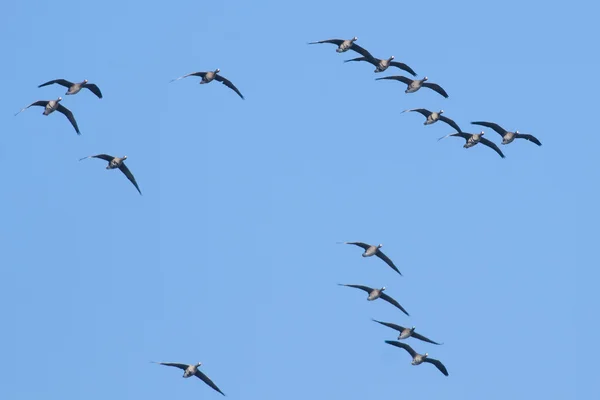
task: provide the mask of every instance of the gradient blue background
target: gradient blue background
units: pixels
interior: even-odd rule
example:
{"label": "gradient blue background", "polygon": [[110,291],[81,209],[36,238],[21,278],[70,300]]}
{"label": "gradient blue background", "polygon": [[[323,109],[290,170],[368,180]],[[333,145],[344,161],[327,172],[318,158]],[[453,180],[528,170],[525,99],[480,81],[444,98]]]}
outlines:
{"label": "gradient blue background", "polygon": [[[411,5],[396,2],[196,2],[7,2],[0,18],[2,69],[0,168],[2,218],[0,226],[1,399],[103,399],[221,398],[198,379],[182,380],[182,371],[148,363],[152,361],[203,362],[202,370],[232,399],[380,398],[443,399],[588,399],[596,397],[597,348],[599,183],[597,159],[598,5],[581,1],[536,4],[520,1],[494,3],[432,1]],[[539,137],[542,147],[520,140],[502,147],[506,160],[482,145],[466,150],[462,138],[435,139],[454,130],[442,123],[424,127],[422,115],[400,111],[418,107],[444,111],[468,133],[479,130],[468,122],[486,120]],[[381,59],[393,55],[448,91],[448,100],[427,89],[406,96],[404,85],[374,78],[405,73],[394,68],[377,75],[369,63],[342,63],[356,53],[336,54],[334,44],[307,46],[309,41],[356,36],[359,44]],[[431,365],[411,366],[408,353],[383,343],[397,335],[369,318],[411,326],[444,346],[434,346],[409,338],[409,345],[445,362],[451,376],[445,377]],[[59,112],[44,118],[36,106],[14,117],[14,112],[36,100],[60,97],[79,122],[80,138]],[[104,160],[77,160],[96,153],[124,155],[144,194],[142,197],[119,171],[106,171]],[[384,286],[411,314],[410,318],[383,301],[366,302],[366,294],[336,283]],[[245,101],[221,84],[198,85],[199,77],[168,83],[184,73],[217,69],[243,92]],[[354,240],[380,244],[404,274],[401,278],[377,258],[362,259],[360,248],[335,243]],[[58,85],[37,89],[37,85],[56,78],[97,83],[105,95],[101,101],[87,90],[71,97]],[[487,137],[500,144],[500,136],[486,128]]]}

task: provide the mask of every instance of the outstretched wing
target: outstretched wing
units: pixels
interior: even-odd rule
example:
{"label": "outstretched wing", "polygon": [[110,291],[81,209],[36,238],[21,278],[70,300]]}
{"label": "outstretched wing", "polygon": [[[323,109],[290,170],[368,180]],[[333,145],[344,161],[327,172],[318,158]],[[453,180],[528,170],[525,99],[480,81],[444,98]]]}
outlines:
{"label": "outstretched wing", "polygon": [[391,345],[404,349],[414,358],[417,354],[411,346],[405,343],[397,341],[386,340],[385,342]]}
{"label": "outstretched wing", "polygon": [[185,75],[171,80],[170,83],[187,77],[192,76],[198,76],[203,78],[206,74],[208,72],[192,72],[194,73],[187,74]]}
{"label": "outstretched wing", "polygon": [[221,394],[225,396],[225,394],[218,388],[214,382],[198,369],[196,369],[196,371],[195,376],[199,378],[203,381],[209,386]]}
{"label": "outstretched wing", "polygon": [[44,107],[50,102],[45,100],[44,100],[41,100],[34,102],[27,106],[23,108],[18,112],[14,114],[15,116],[19,114],[21,112],[27,109],[32,106],[40,106]]}
{"label": "outstretched wing", "polygon": [[397,307],[398,308],[408,316],[409,316],[409,313],[394,299],[388,295],[382,292],[380,295],[380,298]]}
{"label": "outstretched wing", "polygon": [[529,134],[522,134],[518,133],[520,134],[515,134],[516,139],[517,138],[520,138],[528,140],[538,145],[538,146],[542,146],[541,142],[535,137],[533,135]]}
{"label": "outstretched wing", "polygon": [[369,52],[365,49],[357,44],[353,42],[351,47],[349,48],[352,50],[358,53],[367,58],[371,59],[375,58],[370,54],[372,53]]}
{"label": "outstretched wing", "polygon": [[136,181],[133,175],[125,164],[126,163],[122,162],[120,167],[119,168],[130,181],[136,188],[140,194],[141,195],[142,194]]}
{"label": "outstretched wing", "polygon": [[444,97],[447,98],[449,97],[445,90],[439,85],[434,83],[423,82],[422,85],[423,87],[427,87],[435,91]]}
{"label": "outstretched wing", "polygon": [[371,245],[361,242],[344,242],[345,244],[349,244],[357,246],[363,248],[365,250],[367,250],[370,246]]}
{"label": "outstretched wing", "polygon": [[80,132],[76,121],[74,117],[72,112],[61,104],[58,104],[57,110],[67,117],[76,131],[79,136]]}
{"label": "outstretched wing", "polygon": [[241,93],[232,83],[232,82],[225,78],[217,74],[215,77],[215,81],[216,80],[223,83],[226,86],[233,90],[243,99],[244,99],[244,97]]}
{"label": "outstretched wing", "polygon": [[391,64],[390,65],[401,69],[409,73],[414,76],[416,76],[416,73],[409,66],[405,64],[400,62],[393,61],[389,63]]}
{"label": "outstretched wing", "polygon": [[341,39],[327,39],[329,40],[324,40],[312,42],[307,43],[310,44],[315,44],[330,43],[334,44],[338,46],[342,44],[345,41]]}
{"label": "outstretched wing", "polygon": [[382,251],[378,250],[377,249],[376,256],[377,256],[384,261],[393,269],[399,274],[402,275],[401,273],[391,260],[390,258],[385,255]]}
{"label": "outstretched wing", "polygon": [[97,155],[93,155],[81,158],[79,161],[89,158],[97,158],[102,159],[108,162],[112,161],[115,157],[105,154],[99,154]]}
{"label": "outstretched wing", "polygon": [[186,370],[189,366],[190,365],[180,363],[162,362],[152,362],[162,365],[169,366],[179,368],[183,370]]}
{"label": "outstretched wing", "polygon": [[38,88],[49,85],[54,84],[58,84],[68,88],[72,86],[74,84],[64,79],[55,79],[57,80],[52,80],[42,84],[38,86]]}
{"label": "outstretched wing", "polygon": [[446,376],[448,376],[449,375],[447,370],[445,366],[439,360],[433,359],[426,357],[423,361],[434,365]]}
{"label": "outstretched wing", "polygon": [[99,98],[101,98],[103,97],[101,92],[97,85],[95,84],[85,84],[84,87],[88,89],[93,93]]}
{"label": "outstretched wing", "polygon": [[462,130],[460,128],[453,120],[442,115],[441,114],[438,118],[439,120],[444,122],[452,127],[458,131],[456,132],[462,132]]}
{"label": "outstretched wing", "polygon": [[397,80],[402,82],[408,85],[410,85],[413,81],[412,79],[402,76],[388,76],[384,77],[374,79],[376,80]]}
{"label": "outstretched wing", "polygon": [[481,143],[491,148],[495,151],[503,158],[505,158],[504,154],[502,152],[496,144],[487,139],[483,137],[480,138],[480,143]]}
{"label": "outstretched wing", "polygon": [[[409,109],[402,111],[402,113],[407,112],[418,112],[427,118],[428,117],[432,114],[432,112],[426,109],[425,109],[419,108],[421,109]],[[460,131],[459,129],[458,131]]]}
{"label": "outstretched wing", "polygon": [[371,293],[373,289],[369,287],[361,285],[347,284],[337,284],[341,286],[345,286],[359,289],[364,291],[370,294]]}
{"label": "outstretched wing", "polygon": [[470,123],[472,124],[479,125],[487,127],[492,129],[502,136],[503,137],[506,133],[507,131],[497,124],[495,123],[483,121],[474,121]]}
{"label": "outstretched wing", "polygon": [[468,140],[472,135],[468,133],[460,132],[456,132],[458,133],[449,134],[439,138],[438,141],[450,136],[462,137],[463,138],[466,140]]}
{"label": "outstretched wing", "polygon": [[372,319],[373,321],[378,322],[378,323],[401,332],[406,328],[392,323],[384,322],[373,319]]}
{"label": "outstretched wing", "polygon": [[357,61],[365,61],[377,66],[379,62],[378,60],[371,56],[362,56],[364,57],[353,58],[355,59],[344,60],[344,63],[348,62]]}
{"label": "outstretched wing", "polygon": [[412,337],[432,344],[439,345],[441,344],[436,342],[435,342],[413,331],[411,334]]}

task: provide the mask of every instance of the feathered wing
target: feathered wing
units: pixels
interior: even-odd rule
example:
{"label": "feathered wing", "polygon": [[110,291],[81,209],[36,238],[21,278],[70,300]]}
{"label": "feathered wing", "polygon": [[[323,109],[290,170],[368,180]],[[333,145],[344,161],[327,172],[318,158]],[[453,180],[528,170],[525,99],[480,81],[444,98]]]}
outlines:
{"label": "feathered wing", "polygon": [[40,88],[44,86],[50,85],[55,83],[65,87],[69,88],[74,84],[64,79],[56,79],[44,83],[38,86],[38,88]]}
{"label": "feathered wing", "polygon": [[391,63],[390,61],[390,66],[393,66],[403,70],[409,73],[414,76],[416,76],[417,75],[412,68],[405,64],[400,62],[392,61]]}
{"label": "feathered wing", "polygon": [[76,121],[72,112],[61,104],[58,104],[58,106],[57,110],[67,117],[76,131],[77,134],[80,135],[80,132]]}
{"label": "feathered wing", "polygon": [[357,246],[363,248],[365,250],[366,250],[370,247],[371,247],[370,245],[362,242],[344,242],[345,244],[349,244]]}
{"label": "feathered wing", "polygon": [[442,362],[436,359],[432,359],[427,357],[422,361],[435,365],[445,376],[448,376],[449,375],[447,370],[445,366],[442,363]]}
{"label": "feathered wing", "polygon": [[141,195],[142,194],[140,189],[133,175],[125,164],[126,163],[122,162],[120,167],[119,168],[122,172],[136,188],[140,194]]}
{"label": "feathered wing", "polygon": [[440,343],[438,343],[427,338],[413,331],[410,335],[416,339],[433,344],[438,345],[440,345]]}
{"label": "feathered wing", "polygon": [[504,154],[502,152],[496,144],[485,138],[481,137],[479,142],[491,148],[495,151],[503,158],[505,158]]}
{"label": "feathered wing", "polygon": [[382,292],[380,295],[380,298],[384,300],[393,305],[399,309],[408,316],[409,316],[409,314],[396,300],[392,298],[388,295]]}
{"label": "feathered wing", "polygon": [[183,79],[190,76],[198,76],[203,78],[206,74],[208,72],[192,72],[194,73],[187,74],[185,75],[171,80],[170,82],[173,82],[178,80]]}
{"label": "feathered wing", "polygon": [[45,100],[44,100],[41,100],[34,102],[27,106],[23,108],[18,112],[14,114],[15,116],[19,114],[21,112],[27,109],[32,106],[40,106],[44,107],[50,102]]}
{"label": "feathered wing", "polygon": [[401,348],[405,350],[414,358],[417,354],[411,346],[405,343],[397,341],[386,340],[385,342],[388,344]]}
{"label": "feathered wing", "polygon": [[112,161],[115,157],[105,154],[99,154],[97,155],[93,155],[81,158],[79,161],[89,158],[97,158],[102,159],[108,162]]}
{"label": "feathered wing", "polygon": [[473,124],[487,127],[494,130],[495,131],[503,137],[506,133],[507,131],[497,124],[495,123],[483,121],[472,121],[471,124]]}
{"label": "feathered wing", "polygon": [[377,250],[376,255],[385,262],[393,269],[399,274],[402,275],[400,271],[398,269],[394,264],[391,259],[384,254],[381,250]]}
{"label": "feathered wing", "polygon": [[413,81],[412,79],[402,76],[388,76],[384,77],[374,79],[376,80],[396,80],[404,83],[408,85],[410,85]]}
{"label": "feathered wing", "polygon": [[225,78],[219,75],[217,75],[215,76],[215,80],[216,80],[223,83],[226,86],[233,90],[243,99],[244,99],[244,97],[241,93],[232,83],[232,82]]}
{"label": "feathered wing", "polygon": [[458,131],[456,132],[462,132],[462,130],[460,128],[453,120],[442,115],[440,115],[438,119],[444,122],[452,127]]}
{"label": "feathered wing", "polygon": [[93,93],[99,98],[101,99],[103,97],[101,92],[97,85],[95,84],[85,84],[84,87],[88,89]]}
{"label": "feathered wing", "polygon": [[425,117],[428,118],[432,113],[432,112],[426,109],[418,108],[420,109],[409,109],[402,111],[402,113],[407,112],[417,112],[421,114]]}
{"label": "feathered wing", "polygon": [[344,41],[345,40],[339,39],[328,39],[326,40],[317,41],[313,42],[309,42],[308,44],[315,44],[330,43],[340,46]]}
{"label": "feathered wing", "polygon": [[439,85],[434,83],[431,83],[425,82],[421,84],[423,85],[421,86],[429,88],[435,91],[444,97],[447,98],[449,97],[445,90]]}
{"label": "feathered wing", "polygon": [[224,396],[226,395],[218,388],[214,382],[198,369],[196,369],[196,371],[195,376],[199,378],[203,381],[209,386]]}
{"label": "feathered wing", "polygon": [[532,142],[538,145],[538,146],[542,146],[542,144],[537,138],[530,134],[523,134],[519,133],[514,135],[516,136],[514,137],[524,139]]}

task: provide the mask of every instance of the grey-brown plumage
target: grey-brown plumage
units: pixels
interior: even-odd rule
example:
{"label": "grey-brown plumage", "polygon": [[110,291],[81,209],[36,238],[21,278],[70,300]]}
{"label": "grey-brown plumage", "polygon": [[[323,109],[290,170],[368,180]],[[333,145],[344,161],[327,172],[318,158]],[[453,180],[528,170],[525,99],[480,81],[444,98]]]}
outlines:
{"label": "grey-brown plumage", "polygon": [[417,112],[423,115],[427,120],[422,124],[427,125],[433,124],[438,121],[442,121],[454,128],[458,132],[462,132],[459,126],[452,120],[440,114],[444,113],[444,109],[437,112],[433,112],[426,109],[420,108],[415,109],[409,109],[402,111],[402,113],[407,112]]}
{"label": "grey-brown plumage", "polygon": [[374,255],[381,259],[389,265],[393,269],[399,274],[402,275],[398,268],[394,264],[391,259],[384,254],[380,249],[384,245],[380,244],[376,246],[361,242],[344,242],[344,244],[349,244],[357,246],[362,248],[365,250],[362,254],[363,257],[370,257]]}
{"label": "grey-brown plumage", "polygon": [[310,42],[307,44],[316,44],[329,43],[337,45],[338,47],[335,51],[339,53],[343,53],[349,50],[352,50],[362,55],[369,54],[367,50],[355,43],[359,39],[356,37],[352,37],[354,38],[348,40],[340,39],[333,39],[323,40],[314,42]]}
{"label": "grey-brown plumage", "polygon": [[479,143],[481,143],[491,148],[499,154],[502,158],[506,158],[502,152],[496,144],[485,138],[483,138],[484,133],[482,130],[480,133],[474,134],[462,132],[459,132],[447,135],[438,139],[438,141],[450,136],[461,137],[465,139],[466,141],[464,148],[469,148],[474,146]]}
{"label": "grey-brown plumage", "polygon": [[38,86],[38,88],[49,85],[54,84],[58,84],[62,86],[69,88],[65,94],[66,95],[72,95],[77,94],[83,87],[89,90],[93,93],[99,98],[103,97],[101,92],[97,85],[89,83],[87,79],[81,82],[77,83],[73,83],[64,79],[55,79],[57,80],[52,80],[42,84]]}
{"label": "grey-brown plumage", "polygon": [[391,345],[404,349],[411,355],[413,359],[411,363],[413,365],[418,365],[424,362],[432,364],[436,366],[440,372],[442,372],[445,376],[449,375],[447,370],[445,366],[438,360],[434,359],[428,357],[428,353],[422,354],[417,353],[412,347],[405,343],[400,342],[396,341],[392,341],[386,340],[385,342]]}
{"label": "grey-brown plumage", "polygon": [[440,345],[440,343],[435,342],[415,332],[415,327],[410,328],[387,322],[377,321],[379,320],[371,319],[380,324],[399,331],[398,340],[406,339],[410,337],[436,345]]}
{"label": "grey-brown plumage", "polygon": [[46,101],[47,100],[40,100],[32,103],[15,114],[15,116],[32,106],[39,106],[44,107],[43,115],[47,116],[56,111],[61,113],[66,116],[76,131],[79,136],[80,132],[76,121],[72,112],[61,104],[58,103],[63,99],[61,97],[57,98],[59,99]]}
{"label": "grey-brown plumage", "polygon": [[447,99],[449,97],[445,90],[439,85],[434,83],[427,83],[428,77],[424,77],[423,79],[419,80],[413,80],[409,78],[402,76],[386,76],[388,77],[376,78],[376,80],[396,80],[404,83],[408,86],[404,93],[413,93],[417,91],[422,87],[426,87],[431,89],[438,93]]}
{"label": "grey-brown plumage", "polygon": [[522,134],[517,130],[513,132],[508,131],[503,128],[496,123],[481,121],[475,121],[470,123],[487,127],[492,129],[502,136],[502,144],[505,145],[511,143],[514,139],[519,138],[527,140],[532,142],[538,145],[538,146],[542,146],[542,144],[537,138],[530,134]]}
{"label": "grey-brown plumage", "polygon": [[393,305],[399,309],[408,316],[409,316],[408,312],[394,299],[382,292],[387,288],[383,287],[380,289],[375,289],[367,286],[350,284],[339,284],[337,285],[355,288],[365,291],[368,295],[367,300],[369,301],[373,301],[380,298]]}
{"label": "grey-brown plumage", "polygon": [[393,55],[386,59],[380,59],[373,56],[368,52],[366,50],[365,53],[360,53],[364,56],[343,61],[346,62],[350,62],[365,61],[375,66],[376,68],[373,72],[378,73],[385,71],[390,67],[396,67],[405,71],[409,73],[414,76],[416,76],[414,70],[404,63],[393,61],[395,57]]}
{"label": "grey-brown plumage", "polygon": [[80,159],[80,161],[89,158],[97,158],[102,159],[108,162],[106,169],[119,169],[129,180],[136,188],[141,195],[141,191],[133,175],[123,161],[127,159],[127,156],[119,157],[115,157],[110,155],[104,154],[99,154],[86,157]]}
{"label": "grey-brown plumage", "polygon": [[188,378],[192,376],[196,376],[203,381],[209,386],[216,391],[225,396],[225,395],[217,386],[214,382],[197,368],[202,365],[201,361],[194,365],[190,365],[181,363],[161,362],[152,362],[162,365],[174,367],[184,370],[183,378]]}
{"label": "grey-brown plumage", "polygon": [[190,76],[198,76],[203,78],[199,83],[201,84],[205,84],[209,83],[214,80],[222,83],[226,86],[233,90],[243,99],[245,98],[238,89],[233,85],[231,81],[218,74],[221,70],[217,68],[215,71],[201,72],[194,72],[180,77],[172,80],[169,82],[173,82]]}

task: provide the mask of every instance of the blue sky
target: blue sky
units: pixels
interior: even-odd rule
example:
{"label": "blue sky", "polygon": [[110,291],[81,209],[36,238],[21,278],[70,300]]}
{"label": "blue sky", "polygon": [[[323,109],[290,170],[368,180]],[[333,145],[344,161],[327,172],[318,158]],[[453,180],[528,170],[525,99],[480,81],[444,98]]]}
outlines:
{"label": "blue sky", "polygon": [[[396,396],[419,399],[593,398],[597,347],[591,333],[597,330],[598,171],[596,122],[598,5],[577,1],[536,6],[516,0],[493,4],[436,1],[410,6],[396,2],[229,2],[93,3],[10,2],[3,7],[0,41],[3,52],[2,141],[0,148],[3,218],[0,227],[0,310],[3,316],[0,399],[138,398],[221,398],[198,379],[182,380],[182,371],[153,364],[149,361],[203,362],[202,370],[232,399],[366,398]],[[502,147],[506,160],[482,145],[464,150],[462,138],[436,139],[454,131],[443,123],[423,127],[424,117],[401,110],[420,107],[441,110],[468,132],[479,131],[470,121],[485,120],[537,136],[543,147],[521,140]],[[355,53],[336,54],[334,44],[307,46],[308,41],[352,37],[380,59],[392,55],[449,92],[448,100],[427,89],[407,95],[399,82],[375,81],[376,77],[405,74],[396,68],[376,75],[370,63],[342,63]],[[373,318],[408,326],[445,345],[435,346],[409,338],[409,345],[444,362],[451,376],[445,377],[431,365],[411,366],[408,353],[383,343],[396,337],[394,331],[369,321]],[[33,101],[60,97],[76,117],[82,134],[79,138],[62,114],[43,117],[38,106],[12,116]],[[366,294],[336,283],[382,286],[410,312],[410,318],[383,301],[366,302]],[[65,88],[55,85],[37,89],[37,85],[56,78],[97,83],[105,96],[101,101],[88,91],[64,97]],[[361,250],[336,241],[380,243],[405,276],[400,277],[377,258],[362,259]],[[100,153],[125,156],[144,196],[118,171],[107,171],[103,160],[78,158]],[[246,101],[219,83],[198,86],[199,78],[172,79],[188,73],[218,69],[240,89]],[[501,136],[485,128],[487,137],[499,144]]]}

